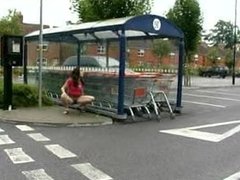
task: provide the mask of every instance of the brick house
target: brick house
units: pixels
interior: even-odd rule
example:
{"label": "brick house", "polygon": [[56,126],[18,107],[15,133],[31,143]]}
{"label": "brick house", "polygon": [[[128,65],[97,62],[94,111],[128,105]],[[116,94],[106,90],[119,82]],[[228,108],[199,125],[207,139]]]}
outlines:
{"label": "brick house", "polygon": [[[130,66],[146,66],[153,67],[159,65],[159,58],[152,53],[152,41],[132,41],[128,43],[127,56],[127,61]],[[77,45],[62,43],[45,42],[48,46],[47,50],[42,54],[47,61],[47,65],[61,65],[66,58],[73,55],[76,55],[77,49]],[[104,56],[106,55],[106,48],[103,44],[95,43],[88,43],[84,45],[84,51],[86,54]],[[37,65],[38,53],[37,49],[38,41],[35,42],[27,43],[28,47],[27,55],[28,59],[28,65]],[[20,13],[20,22],[23,32],[22,36],[27,34],[40,29],[40,24],[31,24],[23,22],[23,17]],[[114,58],[119,59],[119,52],[118,43],[112,42],[109,47],[108,55]],[[161,61],[161,64],[172,64],[176,65],[178,57],[174,51],[173,56],[164,57]],[[51,27],[47,25],[43,25],[43,29]]]}
{"label": "brick house", "polygon": [[[134,67],[138,66],[143,67],[157,67],[159,64],[164,65],[170,65],[168,64],[176,65],[178,62],[178,56],[177,52],[173,52],[168,55],[170,56],[163,57],[160,64],[160,62],[159,57],[155,55],[152,51],[153,45],[151,40],[141,40],[137,41],[129,41],[127,46],[127,61],[130,67]],[[106,49],[105,44],[93,44],[89,46],[87,46],[87,54],[98,55],[106,55]],[[119,53],[119,48],[118,43],[114,42],[112,43],[111,44],[110,42],[108,55],[111,57],[118,59]]]}
{"label": "brick house", "polygon": [[[38,42],[32,42],[27,44],[28,48],[28,55],[27,53],[28,61],[28,65],[36,65],[36,60],[38,56],[38,53],[37,48]],[[23,36],[27,34],[40,29],[40,24],[36,24],[28,23],[23,22],[23,17],[20,13],[20,25],[22,30],[22,34]],[[58,57],[58,55],[54,55],[57,53],[55,52],[59,52],[59,45],[56,43],[53,43],[49,44],[49,51],[45,52],[44,51],[44,56],[51,59],[57,59]],[[50,26],[48,25],[43,25],[43,29],[50,28]]]}

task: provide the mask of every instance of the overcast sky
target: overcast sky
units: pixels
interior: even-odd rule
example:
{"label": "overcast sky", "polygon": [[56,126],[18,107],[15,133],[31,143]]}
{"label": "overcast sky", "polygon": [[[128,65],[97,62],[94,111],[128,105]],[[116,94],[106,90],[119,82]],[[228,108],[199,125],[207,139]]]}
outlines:
{"label": "overcast sky", "polygon": [[[219,19],[227,21],[234,23],[235,0],[199,0],[200,7],[203,15],[204,21],[203,25],[204,29],[209,29],[213,28],[216,23]],[[71,5],[70,0],[43,0],[43,23],[53,26],[54,25],[58,26],[62,26],[66,24],[66,21],[71,20],[76,23],[77,19],[77,15],[71,12],[69,8]],[[39,11],[40,7],[40,0],[0,0],[0,17],[8,15],[8,9],[16,9],[17,11],[21,11],[24,17],[24,23],[39,23],[40,15]],[[154,0],[154,5],[152,9],[152,13],[162,16],[165,16],[166,12],[168,12],[169,8],[173,7],[175,0]],[[238,14],[237,25],[240,26],[240,1],[238,4]]]}

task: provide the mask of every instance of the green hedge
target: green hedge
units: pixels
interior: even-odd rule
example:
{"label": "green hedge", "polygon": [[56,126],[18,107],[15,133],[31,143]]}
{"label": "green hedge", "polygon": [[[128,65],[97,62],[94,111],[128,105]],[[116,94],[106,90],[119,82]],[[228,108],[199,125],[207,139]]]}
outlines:
{"label": "green hedge", "polygon": [[[14,107],[33,107],[38,105],[38,88],[35,86],[23,84],[13,84],[13,93],[12,102]],[[53,103],[50,98],[46,95],[45,91],[43,91],[42,96],[42,104],[45,105],[53,105]],[[0,106],[4,105],[3,104],[3,84],[0,80]]]}

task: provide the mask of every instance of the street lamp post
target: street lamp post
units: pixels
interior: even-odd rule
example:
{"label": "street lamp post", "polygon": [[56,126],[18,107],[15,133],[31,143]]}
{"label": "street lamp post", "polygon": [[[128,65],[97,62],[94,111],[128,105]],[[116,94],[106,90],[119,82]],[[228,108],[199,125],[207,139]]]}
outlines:
{"label": "street lamp post", "polygon": [[38,103],[39,107],[42,107],[42,67],[43,51],[43,37],[42,33],[43,29],[42,16],[42,11],[43,7],[42,4],[43,6],[42,0],[40,0],[40,26],[39,41],[39,81],[38,85],[39,95]]}
{"label": "street lamp post", "polygon": [[236,55],[236,50],[237,34],[237,0],[235,0],[235,14],[234,29],[234,40],[233,55],[233,63],[232,78],[232,85],[235,85],[235,71]]}

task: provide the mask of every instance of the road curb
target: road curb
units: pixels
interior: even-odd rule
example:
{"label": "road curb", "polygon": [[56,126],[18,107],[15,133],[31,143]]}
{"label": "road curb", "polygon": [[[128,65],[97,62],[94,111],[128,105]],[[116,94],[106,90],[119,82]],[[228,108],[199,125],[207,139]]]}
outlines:
{"label": "road curb", "polygon": [[38,126],[56,127],[96,127],[101,126],[112,125],[113,123],[113,121],[105,122],[101,122],[85,123],[60,123],[44,122],[35,122],[25,121],[17,119],[11,119],[0,117],[0,121],[5,123],[14,124],[24,124]]}

